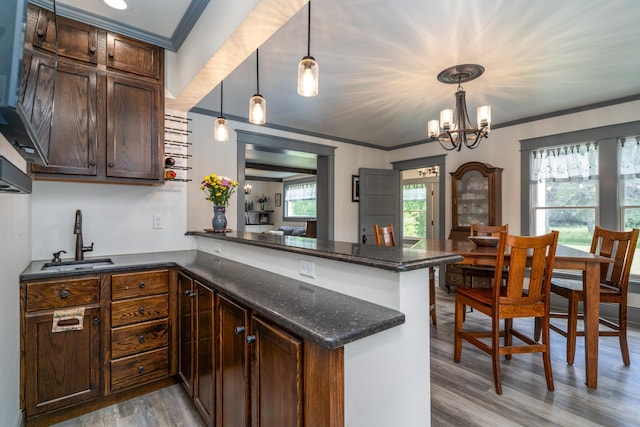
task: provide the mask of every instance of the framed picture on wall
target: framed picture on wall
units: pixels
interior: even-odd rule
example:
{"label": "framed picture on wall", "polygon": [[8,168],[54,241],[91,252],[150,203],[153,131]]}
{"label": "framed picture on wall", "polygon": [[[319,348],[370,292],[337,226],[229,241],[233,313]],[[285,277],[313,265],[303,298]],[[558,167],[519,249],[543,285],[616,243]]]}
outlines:
{"label": "framed picture on wall", "polygon": [[360,198],[359,195],[360,191],[359,187],[360,179],[358,175],[352,175],[352,202],[359,202]]}
{"label": "framed picture on wall", "polygon": [[275,193],[274,201],[275,207],[280,207],[282,202],[281,199],[281,193]]}

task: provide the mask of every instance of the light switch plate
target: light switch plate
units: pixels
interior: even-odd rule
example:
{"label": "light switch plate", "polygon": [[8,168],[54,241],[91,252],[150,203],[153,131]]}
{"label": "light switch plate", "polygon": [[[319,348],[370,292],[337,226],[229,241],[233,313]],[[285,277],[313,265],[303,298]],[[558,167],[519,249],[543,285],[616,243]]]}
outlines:
{"label": "light switch plate", "polygon": [[300,260],[299,268],[299,272],[301,276],[303,276],[311,278],[315,278],[315,262],[312,261]]}
{"label": "light switch plate", "polygon": [[163,215],[158,213],[154,213],[153,218],[153,229],[163,229],[164,227],[163,219]]}

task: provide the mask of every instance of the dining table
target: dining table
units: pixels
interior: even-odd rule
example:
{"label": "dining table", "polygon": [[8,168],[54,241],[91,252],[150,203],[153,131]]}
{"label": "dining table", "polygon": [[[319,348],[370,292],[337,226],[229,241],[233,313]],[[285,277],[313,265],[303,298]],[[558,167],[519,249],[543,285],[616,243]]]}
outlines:
{"label": "dining table", "polygon": [[[584,325],[586,385],[591,388],[597,388],[598,365],[600,281],[600,269],[602,264],[613,263],[613,259],[570,247],[565,245],[558,244],[556,251],[554,270],[573,270],[583,272],[584,302]],[[424,239],[419,244],[414,246],[423,249],[436,251],[457,253],[465,258],[459,264],[484,265],[488,266],[495,265],[496,257],[496,246],[481,246],[467,240],[436,240]],[[505,255],[505,262],[508,263],[509,256],[508,251]]]}

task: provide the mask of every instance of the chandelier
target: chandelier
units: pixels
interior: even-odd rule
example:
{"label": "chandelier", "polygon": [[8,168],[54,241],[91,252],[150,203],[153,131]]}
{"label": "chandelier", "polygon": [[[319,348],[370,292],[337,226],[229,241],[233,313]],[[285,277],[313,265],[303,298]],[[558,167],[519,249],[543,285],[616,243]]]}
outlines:
{"label": "chandelier", "polygon": [[484,73],[484,67],[476,64],[465,64],[450,67],[440,72],[436,78],[441,82],[447,84],[458,84],[454,110],[448,109],[442,110],[440,114],[440,120],[429,120],[427,124],[428,137],[437,139],[445,150],[453,150],[460,151],[463,145],[471,149],[477,148],[482,138],[487,138],[490,131],[491,115],[491,107],[487,105],[477,107],[477,127],[472,127],[467,111],[464,91],[461,84],[475,79]]}

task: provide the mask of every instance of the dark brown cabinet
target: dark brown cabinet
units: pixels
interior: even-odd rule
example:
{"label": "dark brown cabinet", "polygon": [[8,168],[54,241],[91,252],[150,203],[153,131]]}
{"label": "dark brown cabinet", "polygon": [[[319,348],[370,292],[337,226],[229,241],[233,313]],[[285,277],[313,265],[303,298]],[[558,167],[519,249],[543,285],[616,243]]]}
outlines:
{"label": "dark brown cabinet", "polygon": [[25,283],[21,290],[22,315],[21,342],[24,366],[29,368],[23,369],[23,393],[25,414],[27,418],[97,398],[100,394],[101,369],[100,364],[101,345],[100,276],[86,276],[58,280],[31,282]]}
{"label": "dark brown cabinet", "polygon": [[169,376],[171,359],[169,318],[170,308],[170,274],[168,269],[111,274],[111,314],[110,325],[111,329],[110,376],[109,392],[114,392],[145,384]]}
{"label": "dark brown cabinet", "polygon": [[190,397],[194,397],[194,373],[195,359],[194,361],[195,347],[194,335],[195,329],[194,320],[195,298],[194,281],[189,277],[181,272],[178,272],[178,294],[177,298],[178,304],[178,332],[179,336],[178,343],[178,375],[181,381]]}
{"label": "dark brown cabinet", "polygon": [[219,341],[216,365],[216,407],[218,408],[216,420],[216,425],[222,427],[247,426],[249,421],[249,385],[250,349],[245,341],[249,330],[249,315],[247,310],[224,296],[218,295],[216,299],[218,310],[218,337]]}
{"label": "dark brown cabinet", "polygon": [[467,239],[470,229],[470,224],[475,223],[482,225],[502,225],[501,181],[502,168],[494,167],[488,164],[479,162],[470,162],[462,165],[455,171],[451,173],[452,179],[452,227],[450,239]]}
{"label": "dark brown cabinet", "polygon": [[[38,126],[38,133],[42,139],[50,141],[49,156],[50,163],[47,167],[32,165],[30,170],[37,179],[47,179],[98,182],[113,182],[137,184],[159,184],[163,183],[164,159],[163,153],[164,141],[164,50],[156,46],[134,40],[76,21],[59,18],[58,31],[58,64],[54,74],[55,30],[51,12],[31,5],[28,9],[27,34],[24,51],[26,77],[22,86],[23,105]],[[49,128],[53,113],[53,126]]]}
{"label": "dark brown cabinet", "polygon": [[302,341],[280,329],[254,316],[251,321],[251,330],[255,338],[252,361],[253,372],[251,378],[251,427],[299,427],[304,425],[303,411],[302,350]]}

